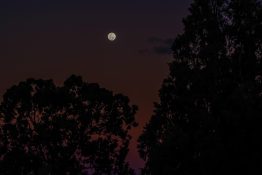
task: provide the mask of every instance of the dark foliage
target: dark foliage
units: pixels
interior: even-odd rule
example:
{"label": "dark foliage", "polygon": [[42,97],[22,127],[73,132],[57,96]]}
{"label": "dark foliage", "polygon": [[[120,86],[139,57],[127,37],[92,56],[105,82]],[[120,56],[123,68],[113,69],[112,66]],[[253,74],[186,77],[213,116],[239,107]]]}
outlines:
{"label": "dark foliage", "polygon": [[101,88],[96,84],[90,84],[82,81],[82,78],[74,75],[65,81],[63,86],[59,87],[54,84],[51,80],[39,80],[29,79],[11,88],[4,94],[2,103],[0,107],[0,112],[2,123],[1,129],[0,154],[0,175],[49,174],[91,174],[95,175],[108,174],[133,174],[125,160],[128,151],[128,147],[131,137],[127,132],[133,127],[137,125],[134,116],[138,107],[129,105],[129,99],[125,96],[118,94],[114,95],[111,91]]}
{"label": "dark foliage", "polygon": [[155,112],[139,139],[140,156],[147,162],[142,174],[171,175],[207,175],[242,174],[262,174],[262,168],[262,41],[262,9],[261,2],[256,0],[194,0],[190,9],[190,15],[184,19],[184,32],[176,38],[172,47],[174,58],[170,66],[170,74],[164,81],[159,94],[161,103],[155,105]]}

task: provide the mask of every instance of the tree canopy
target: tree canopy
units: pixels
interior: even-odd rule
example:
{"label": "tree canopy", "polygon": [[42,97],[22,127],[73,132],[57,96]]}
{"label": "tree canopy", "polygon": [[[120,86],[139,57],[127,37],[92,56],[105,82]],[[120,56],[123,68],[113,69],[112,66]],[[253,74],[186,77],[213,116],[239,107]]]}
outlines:
{"label": "tree canopy", "polygon": [[129,167],[125,159],[128,152],[128,147],[131,137],[128,132],[132,128],[136,126],[135,115],[138,107],[130,105],[128,97],[120,94],[114,94],[110,91],[99,87],[99,85],[85,82],[78,76],[73,75],[64,82],[63,86],[56,86],[52,80],[41,80],[29,79],[14,86],[7,90],[3,97],[3,101],[0,107],[0,114],[2,122],[0,137],[0,174],[6,175],[23,174],[92,174],[96,175],[107,174],[131,174],[134,172]]}
{"label": "tree canopy", "polygon": [[189,10],[190,14],[184,20],[184,32],[176,37],[172,47],[174,58],[169,65],[170,69],[169,76],[165,79],[159,92],[160,102],[156,104],[154,114],[140,137],[138,146],[140,155],[146,162],[143,174],[189,175],[232,174],[256,174],[262,171],[262,73],[262,10],[261,1],[255,0],[194,0]]}

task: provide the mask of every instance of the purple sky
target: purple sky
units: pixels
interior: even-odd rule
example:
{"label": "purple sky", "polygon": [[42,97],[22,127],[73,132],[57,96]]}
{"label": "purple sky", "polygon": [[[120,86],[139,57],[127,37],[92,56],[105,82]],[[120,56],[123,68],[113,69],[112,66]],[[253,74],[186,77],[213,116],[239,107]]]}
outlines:
{"label": "purple sky", "polygon": [[[83,1],[77,0],[65,0],[61,1],[55,0],[1,0],[0,5],[0,95],[2,96],[6,89],[15,84],[30,77],[52,79],[59,84],[71,74],[81,75],[86,81],[99,83],[103,87],[128,96],[133,104],[139,105],[139,110],[137,117],[140,126],[132,131],[133,138],[128,159],[133,168],[142,168],[143,162],[139,157],[136,148],[136,139],[142,131],[144,124],[150,119],[153,109],[153,102],[158,100],[158,93],[162,80],[168,75],[168,63],[172,57],[168,51],[174,37],[182,31],[182,18],[189,14],[187,10],[192,0],[87,0]],[[117,40],[113,42],[107,41],[107,35],[110,31],[117,33]]]}

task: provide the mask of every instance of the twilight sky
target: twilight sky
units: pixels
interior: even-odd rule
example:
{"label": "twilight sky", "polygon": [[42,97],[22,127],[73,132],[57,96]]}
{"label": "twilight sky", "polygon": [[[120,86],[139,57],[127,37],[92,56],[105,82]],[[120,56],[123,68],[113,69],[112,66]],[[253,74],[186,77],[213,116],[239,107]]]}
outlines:
{"label": "twilight sky", "polygon": [[[128,159],[133,168],[140,168],[143,164],[138,155],[136,148],[136,140],[144,125],[149,119],[153,110],[153,102],[158,100],[158,93],[162,80],[168,75],[168,68],[167,64],[170,60],[171,56],[168,49],[172,43],[172,39],[183,30],[182,19],[188,14],[188,8],[192,0],[69,0],[0,0],[0,96],[2,96],[6,89],[15,84],[30,77],[35,78],[53,79],[56,83],[60,84],[71,74],[81,75],[86,81],[99,83],[103,87],[128,96],[133,104],[139,105],[139,110],[137,117],[140,126],[132,131],[133,138]],[[107,35],[110,31],[117,33],[117,40],[111,42],[107,40]]]}

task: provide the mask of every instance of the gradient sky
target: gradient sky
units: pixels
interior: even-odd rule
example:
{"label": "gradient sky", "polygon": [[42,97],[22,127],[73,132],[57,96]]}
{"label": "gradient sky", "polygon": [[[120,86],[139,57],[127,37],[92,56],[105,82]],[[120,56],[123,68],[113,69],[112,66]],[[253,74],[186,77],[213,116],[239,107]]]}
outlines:
{"label": "gradient sky", "polygon": [[[6,89],[15,84],[30,77],[35,78],[53,79],[56,83],[60,84],[71,74],[81,75],[86,81],[99,83],[103,87],[128,96],[133,104],[139,105],[139,110],[137,117],[140,126],[132,131],[133,139],[130,148],[128,160],[133,168],[142,168],[143,162],[139,157],[136,148],[136,139],[142,131],[144,125],[149,119],[153,110],[153,102],[158,101],[158,93],[162,80],[168,75],[168,68],[167,64],[172,56],[169,51],[172,40],[179,33],[183,31],[182,18],[187,15],[191,0],[78,0],[0,0],[0,95],[2,96]],[[113,42],[107,41],[107,35],[110,31],[117,33],[117,40]]]}

